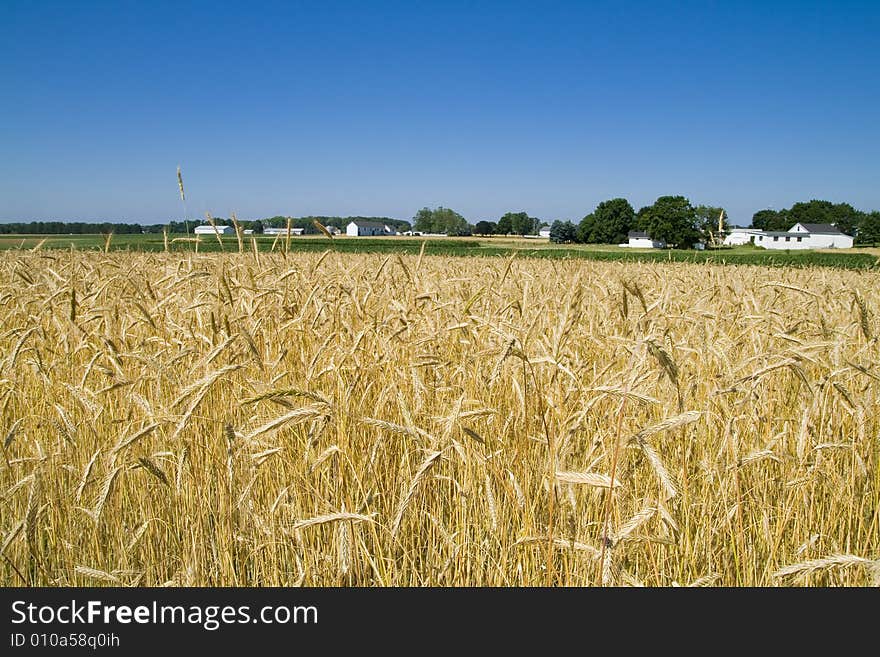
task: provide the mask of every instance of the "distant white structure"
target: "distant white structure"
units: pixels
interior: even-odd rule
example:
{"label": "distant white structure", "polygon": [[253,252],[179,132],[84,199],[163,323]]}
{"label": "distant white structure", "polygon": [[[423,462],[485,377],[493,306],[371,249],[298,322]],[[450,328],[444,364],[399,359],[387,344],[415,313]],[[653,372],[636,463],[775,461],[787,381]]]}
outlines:
{"label": "distant white structure", "polygon": [[325,227],[330,234],[336,235],[340,234],[342,231],[337,227],[333,225],[329,225]]}
{"label": "distant white structure", "polygon": [[756,229],[742,227],[736,226],[732,226],[729,233],[724,239],[722,244],[732,246],[737,246],[754,242],[757,236],[762,235],[763,231]]}
{"label": "distant white structure", "polygon": [[[287,235],[287,227],[267,227],[262,231],[266,235]],[[305,230],[304,228],[297,228],[291,227],[290,232],[291,235],[303,235]]]}
{"label": "distant white structure", "polygon": [[619,245],[622,246],[636,248],[657,248],[661,249],[666,247],[666,242],[659,240],[652,240],[645,231],[629,231],[627,236],[628,238],[628,243]]}
{"label": "distant white structure", "polygon": [[551,230],[550,226],[545,225],[540,227],[538,234],[539,237],[549,239]]}
{"label": "distant white structure", "polygon": [[355,220],[346,225],[346,235],[351,236],[376,236],[395,235],[396,231],[387,225],[380,222],[361,220]]}
{"label": "distant white structure", "polygon": [[831,224],[807,224],[799,222],[792,226],[787,232],[759,231],[754,240],[755,245],[763,248],[781,250],[789,249],[794,250],[829,248],[853,248],[853,237],[843,233],[835,226]]}
{"label": "distant white structure", "polygon": [[218,233],[222,236],[225,235],[235,235],[235,230],[233,226],[220,225],[216,225],[216,232],[214,227],[208,224],[195,226],[194,233],[197,235],[214,235]]}

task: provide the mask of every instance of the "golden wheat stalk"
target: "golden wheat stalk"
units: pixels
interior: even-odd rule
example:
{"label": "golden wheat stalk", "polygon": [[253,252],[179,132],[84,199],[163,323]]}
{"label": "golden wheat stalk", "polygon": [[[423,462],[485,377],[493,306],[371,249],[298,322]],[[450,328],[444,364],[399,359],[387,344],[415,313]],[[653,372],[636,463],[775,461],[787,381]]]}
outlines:
{"label": "golden wheat stalk", "polygon": [[491,528],[493,532],[498,532],[498,514],[496,502],[491,480],[488,471],[484,476],[484,487]]}
{"label": "golden wheat stalk", "polygon": [[133,533],[126,545],[126,551],[131,553],[138,544],[146,532],[151,520],[146,520],[138,526],[138,527]]}
{"label": "golden wheat stalk", "polygon": [[361,417],[360,422],[367,425],[376,427],[397,434],[406,435],[416,439],[420,438],[422,434],[414,427],[409,427],[386,421],[369,417]]}
{"label": "golden wheat stalk", "polygon": [[243,253],[242,229],[240,225],[237,220],[235,212],[231,212],[231,217],[236,235],[238,245],[239,253]]}
{"label": "golden wheat stalk", "polygon": [[[600,550],[588,544],[578,541],[565,539],[557,537],[552,542],[553,546],[562,550],[569,550],[586,553],[592,559],[598,559],[601,553]],[[547,536],[526,536],[520,538],[512,544],[515,546],[524,545],[532,545],[547,546]]]}
{"label": "golden wheat stalk", "polygon": [[325,461],[335,454],[339,453],[341,449],[336,445],[332,445],[327,448],[318,455],[309,467],[309,473],[313,472]]}
{"label": "golden wheat stalk", "polygon": [[631,536],[633,532],[657,514],[657,508],[649,507],[640,511],[629,519],[614,533],[613,538],[614,542],[623,542]]}
{"label": "golden wheat stalk", "polygon": [[372,517],[360,514],[347,512],[334,513],[327,514],[303,520],[298,521],[289,527],[289,532],[294,532],[311,527],[330,523],[334,523],[343,521],[360,522],[375,522]]}
{"label": "golden wheat stalk", "polygon": [[181,390],[178,395],[172,402],[170,406],[172,409],[180,405],[195,393],[209,387],[220,378],[243,367],[241,364],[231,364],[222,367],[207,374],[201,378],[191,383]]}
{"label": "golden wheat stalk", "polygon": [[220,247],[221,251],[226,251],[218,228],[210,212],[206,212],[205,215],[207,220],[211,226]]}
{"label": "golden wheat stalk", "polygon": [[139,457],[138,460],[142,467],[155,477],[162,483],[167,486],[171,486],[165,474],[157,464],[153,460],[148,457]]}
{"label": "golden wheat stalk", "polygon": [[394,537],[398,534],[404,513],[414,496],[421,481],[435,464],[442,454],[442,450],[438,450],[430,453],[426,459],[420,465],[411,483],[407,492],[399,504],[391,528],[391,536]]}
{"label": "golden wheat stalk", "polygon": [[93,510],[84,509],[97,525],[99,521],[105,505],[113,487],[113,485],[120,471],[123,469],[122,466],[116,466],[109,474],[105,476],[102,487]]}
{"label": "golden wheat stalk", "polygon": [[656,450],[648,442],[640,442],[638,445],[653,470],[657,476],[666,494],[664,500],[668,500],[674,497],[678,494],[678,484],[674,476],[671,474]]}
{"label": "golden wheat stalk", "polygon": [[322,233],[328,238],[333,239],[333,234],[320,222],[316,219],[312,219],[312,224]]}
{"label": "golden wheat stalk", "polygon": [[89,578],[111,583],[118,585],[122,585],[122,581],[114,575],[105,571],[100,570],[84,566],[78,565],[74,569],[75,573]]}
{"label": "golden wheat stalk", "polygon": [[630,440],[641,442],[650,436],[659,433],[690,424],[696,422],[703,416],[703,412],[699,411],[689,411],[666,419],[654,425],[648,427],[635,434]]}
{"label": "golden wheat stalk", "polygon": [[115,455],[141,438],[149,434],[159,426],[159,422],[155,422],[144,427],[130,436],[121,438],[113,448],[111,449],[110,454]]}
{"label": "golden wheat stalk", "polygon": [[78,503],[87,484],[97,458],[101,452],[99,448],[93,454],[91,458],[88,462],[84,470],[78,486],[74,495],[74,500]]}
{"label": "golden wheat stalk", "polygon": [[181,201],[186,201],[185,197],[183,180],[180,165],[177,168],[177,176],[179,188],[179,192]]}
{"label": "golden wheat stalk", "polygon": [[272,389],[254,396],[243,398],[239,403],[243,405],[250,404],[265,400],[275,400],[284,397],[305,397],[315,402],[323,404],[329,407],[333,407],[333,403],[325,396],[317,392],[295,388],[280,388],[278,389]]}
{"label": "golden wheat stalk", "polygon": [[790,576],[798,576],[805,577],[816,572],[826,570],[838,568],[847,568],[856,566],[874,569],[880,568],[880,562],[849,554],[835,554],[825,557],[806,561],[786,566],[771,573],[773,578],[782,578]]}
{"label": "golden wheat stalk", "polygon": [[610,476],[598,473],[566,471],[557,471],[555,474],[557,480],[564,483],[590,486],[600,488],[615,488],[623,485],[617,480],[613,481]]}
{"label": "golden wheat stalk", "polygon": [[295,409],[284,415],[277,417],[258,427],[244,437],[244,441],[252,441],[259,436],[273,431],[285,425],[292,423],[298,424],[323,415],[324,411],[322,408],[315,406],[309,406]]}

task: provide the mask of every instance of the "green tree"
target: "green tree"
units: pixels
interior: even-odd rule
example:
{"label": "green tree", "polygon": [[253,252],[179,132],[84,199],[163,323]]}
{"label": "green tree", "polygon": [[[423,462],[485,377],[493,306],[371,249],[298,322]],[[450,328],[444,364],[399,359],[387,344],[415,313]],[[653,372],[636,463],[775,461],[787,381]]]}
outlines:
{"label": "green tree", "polygon": [[653,205],[642,208],[639,212],[639,226],[642,230],[646,231],[651,239],[663,241],[668,245],[676,248],[689,249],[700,239],[700,232],[697,226],[697,219],[694,207],[685,196],[662,196],[657,199]]}
{"label": "green tree", "polygon": [[864,215],[848,203],[841,203],[835,204],[828,201],[813,199],[807,202],[795,203],[789,211],[790,223],[784,230],[786,230],[796,223],[834,224],[842,232],[849,235],[853,235]]}
{"label": "green tree", "polygon": [[576,227],[576,240],[580,243],[593,243],[593,236],[595,225],[595,213],[590,213],[583,218]]}
{"label": "green tree", "polygon": [[483,235],[493,235],[496,231],[497,225],[493,222],[482,220],[477,222],[473,230],[474,234]]}
{"label": "green tree", "polygon": [[600,203],[592,213],[583,218],[577,228],[578,240],[587,243],[619,244],[626,241],[628,232],[635,226],[636,220],[635,211],[629,202],[623,198],[614,198]]}
{"label": "green tree", "polygon": [[451,209],[440,206],[436,209],[422,208],[415,214],[413,222],[414,230],[431,233],[444,233],[448,235],[460,235],[469,233],[469,224],[463,216]]}
{"label": "green tree", "polygon": [[438,232],[442,232],[448,235],[462,235],[470,233],[470,228],[466,219],[461,215],[453,210],[440,206],[435,212],[435,226],[439,228]]}
{"label": "green tree", "polygon": [[434,218],[433,211],[426,207],[424,207],[417,212],[413,218],[413,228],[415,231],[426,232],[434,232]]}
{"label": "green tree", "polygon": [[570,221],[555,220],[551,225],[549,238],[552,243],[570,243],[576,241],[576,226]]}
{"label": "green tree", "polygon": [[503,232],[520,235],[532,234],[536,234],[540,223],[538,219],[530,217],[526,212],[509,212],[502,216],[498,223],[499,232],[501,232],[502,228],[507,229]]}
{"label": "green tree", "polygon": [[771,209],[765,209],[757,212],[753,215],[751,227],[757,229],[767,231],[787,231],[793,224],[788,215],[788,210],[783,209],[778,211]]}
{"label": "green tree", "polygon": [[858,226],[855,237],[855,241],[860,244],[868,244],[875,246],[880,243],[880,211],[873,211],[869,213],[863,213],[863,216]]}
{"label": "green tree", "polygon": [[[701,234],[702,239],[708,244],[715,242],[720,243],[729,232],[729,225],[727,221],[727,213],[723,208],[712,206],[700,205],[695,208],[697,227]],[[719,233],[719,218],[721,221],[721,229]]]}

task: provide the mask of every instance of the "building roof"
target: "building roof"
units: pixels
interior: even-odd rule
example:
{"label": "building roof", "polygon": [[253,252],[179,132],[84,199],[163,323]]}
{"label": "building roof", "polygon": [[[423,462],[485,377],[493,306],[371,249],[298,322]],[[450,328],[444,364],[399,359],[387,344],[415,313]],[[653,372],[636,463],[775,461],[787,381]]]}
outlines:
{"label": "building roof", "polygon": [[[196,225],[195,230],[200,231],[205,231],[213,233],[215,228],[209,224],[201,224],[197,226]],[[216,230],[221,231],[233,229],[233,227],[219,224],[216,226]]]}
{"label": "building roof", "polygon": [[380,222],[360,220],[354,220],[350,222],[357,226],[362,227],[385,228],[386,224]]}
{"label": "building roof", "polygon": [[628,238],[643,239],[648,239],[649,237],[646,231],[636,231],[632,230],[627,233]]}
{"label": "building roof", "polygon": [[802,226],[810,233],[821,234],[844,234],[835,225],[829,224],[818,224],[797,222]]}

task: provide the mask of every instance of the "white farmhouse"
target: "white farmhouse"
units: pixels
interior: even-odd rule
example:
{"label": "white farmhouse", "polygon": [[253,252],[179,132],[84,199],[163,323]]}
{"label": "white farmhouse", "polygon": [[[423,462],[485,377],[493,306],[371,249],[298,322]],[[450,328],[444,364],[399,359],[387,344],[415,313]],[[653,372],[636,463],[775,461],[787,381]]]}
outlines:
{"label": "white farmhouse", "polygon": [[628,243],[619,245],[634,248],[665,248],[666,246],[665,242],[658,240],[652,240],[645,231],[629,231],[627,236],[628,238]]}
{"label": "white farmhouse", "polygon": [[394,235],[395,231],[387,225],[380,222],[360,220],[355,220],[346,225],[346,235],[351,236],[375,236]]}
{"label": "white farmhouse", "polygon": [[542,225],[539,230],[538,235],[541,238],[545,238],[549,239],[550,237],[551,230],[550,226]]}
{"label": "white farmhouse", "polygon": [[235,230],[233,226],[221,225],[216,225],[216,233],[215,232],[215,227],[208,224],[195,226],[194,233],[197,235],[214,235],[217,233],[222,236],[225,235],[235,235]]}
{"label": "white farmhouse", "polygon": [[754,239],[755,245],[769,249],[785,250],[833,248],[853,248],[853,237],[843,233],[835,226],[831,224],[820,224],[796,223],[788,232],[761,231]]}

